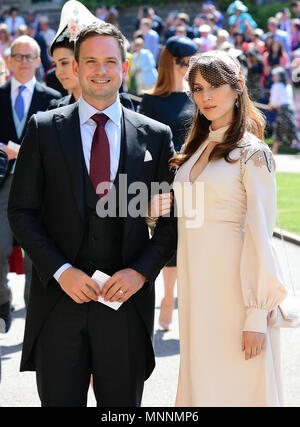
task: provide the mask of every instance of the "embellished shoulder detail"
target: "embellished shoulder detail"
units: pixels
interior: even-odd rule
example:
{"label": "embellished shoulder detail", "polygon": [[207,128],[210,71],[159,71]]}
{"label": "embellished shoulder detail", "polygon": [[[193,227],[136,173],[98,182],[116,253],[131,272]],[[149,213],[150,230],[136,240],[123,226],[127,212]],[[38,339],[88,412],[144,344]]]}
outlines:
{"label": "embellished shoulder detail", "polygon": [[275,171],[276,169],[274,158],[272,153],[270,149],[266,143],[260,140],[251,134],[247,133],[241,142],[238,146],[241,150],[241,154],[243,163],[246,164],[250,159],[256,167],[260,167],[267,166],[269,172]]}

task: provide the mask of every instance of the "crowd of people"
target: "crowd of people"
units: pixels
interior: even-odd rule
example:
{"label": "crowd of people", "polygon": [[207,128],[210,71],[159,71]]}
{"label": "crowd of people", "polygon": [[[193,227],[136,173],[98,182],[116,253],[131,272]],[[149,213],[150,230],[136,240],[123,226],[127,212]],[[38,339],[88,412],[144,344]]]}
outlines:
{"label": "crowd of people", "polygon": [[[245,74],[251,99],[265,105],[264,111],[268,120],[267,130],[270,136],[274,132],[273,152],[277,152],[280,143],[296,148],[300,148],[298,128],[300,127],[300,99],[299,80],[300,46],[300,2],[291,2],[291,8],[279,10],[276,16],[268,18],[266,31],[258,28],[254,18],[250,15],[246,6],[239,0],[233,2],[224,14],[218,10],[212,1],[203,2],[199,7],[199,13],[193,18],[183,11],[171,11],[164,19],[157,15],[152,7],[139,7],[134,30],[128,41],[128,58],[130,62],[128,77],[125,83],[128,92],[141,96],[153,89],[158,75],[157,71],[161,52],[168,39],[173,36],[185,36],[197,43],[197,52],[204,52],[215,49],[229,50],[237,56],[241,63]],[[48,16],[37,16],[34,12],[30,12],[24,17],[20,15],[18,8],[13,7],[9,10],[2,10],[0,17],[0,54],[5,60],[9,57],[10,46],[14,39],[23,34],[28,34],[38,42],[41,50],[41,63],[36,74],[38,81],[47,81],[46,73],[53,68],[53,59],[49,53],[49,47],[55,35],[55,30],[51,28]],[[118,11],[113,7],[108,9],[105,5],[100,5],[94,11],[95,17],[118,26]],[[280,91],[280,96],[275,95],[276,100],[280,99],[279,104],[269,103],[272,85],[275,92]],[[283,76],[278,84],[274,86],[273,69],[275,74]],[[283,105],[288,106],[288,115],[281,114]],[[283,122],[288,124],[282,130]],[[281,137],[288,132],[287,138]],[[10,72],[8,68],[6,80]],[[2,80],[6,77],[2,73]]]}
{"label": "crowd of people", "polygon": [[[269,122],[274,124],[273,154],[282,143],[300,149],[299,124],[297,120],[297,81],[300,58],[300,1],[290,6],[298,17],[292,20],[290,11],[285,9],[269,19],[267,33],[260,29],[242,1],[234,1],[223,15],[210,0],[203,3],[192,23],[185,12],[172,12],[163,20],[151,7],[140,7],[132,39],[127,41],[118,29],[118,11],[100,5],[92,14],[81,3],[71,0],[64,5],[57,32],[50,28],[48,18],[29,14],[25,21],[13,7],[0,25],[0,109],[3,113],[0,128],[0,148],[8,155],[7,172],[0,189],[0,316],[2,332],[9,331],[11,320],[11,295],[7,278],[14,246],[24,249],[23,267],[26,278],[24,300],[28,309],[21,370],[36,370],[39,395],[43,406],[85,406],[91,371],[96,400],[107,406],[140,406],[144,381],[152,372],[154,364],[151,336],[153,325],[154,282],[159,272],[163,270],[165,293],[158,322],[165,331],[172,327],[175,282],[178,278],[180,305],[181,361],[176,406],[232,406],[280,406],[282,402],[278,356],[280,352],[277,332],[268,333],[270,316],[286,293],[271,243],[272,229],[276,216],[276,191],[272,152],[261,141],[264,137],[264,118],[253,102],[269,114]],[[200,175],[207,186],[205,204],[207,219],[203,226],[189,229],[186,218],[178,218],[178,228],[174,217],[163,217],[172,209],[173,193],[161,196],[163,209],[153,214],[153,198],[149,202],[147,219],[102,218],[96,209],[99,194],[97,183],[112,182],[118,194],[122,192],[121,175],[126,173],[131,181],[173,183],[174,170],[167,165],[178,169],[174,183],[188,182],[193,190]],[[100,296],[111,302],[127,303],[114,316],[99,304],[83,304],[97,301]],[[101,291],[91,277],[99,267],[110,276]],[[109,348],[117,351],[104,351],[99,342],[99,335]],[[178,204],[183,196],[174,186],[174,193]],[[203,336],[210,343],[209,348],[201,348]],[[234,382],[230,393],[224,393],[224,386]],[[244,361],[252,358],[256,361],[246,367]],[[116,368],[113,376],[110,369],[111,362]],[[146,223],[151,228],[152,240],[149,235]],[[57,345],[64,349],[57,355]],[[211,341],[212,336],[225,338]],[[237,341],[242,330],[242,342]]]}

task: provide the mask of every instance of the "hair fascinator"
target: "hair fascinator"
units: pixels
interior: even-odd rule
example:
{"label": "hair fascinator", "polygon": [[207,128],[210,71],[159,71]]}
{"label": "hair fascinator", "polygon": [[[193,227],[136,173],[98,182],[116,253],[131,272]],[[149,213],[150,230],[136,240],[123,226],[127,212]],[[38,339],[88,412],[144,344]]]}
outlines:
{"label": "hair fascinator", "polygon": [[[215,74],[215,79],[217,78],[219,73],[220,77],[221,78],[225,71],[228,76],[230,75],[231,83],[235,83],[239,81],[245,82],[240,63],[236,57],[232,55],[228,52],[220,50],[213,50],[198,54],[191,57],[189,63],[189,68],[185,76],[185,80],[189,80],[190,73],[199,70],[205,79],[207,76],[206,71]],[[213,63],[213,67],[209,65]]]}
{"label": "hair fascinator", "polygon": [[61,42],[66,39],[70,42],[75,42],[77,36],[82,29],[94,22],[98,22],[98,18],[93,15],[82,3],[76,0],[70,0],[65,3],[62,9],[61,14],[59,26],[58,30],[51,44],[49,49],[51,54],[55,44]]}

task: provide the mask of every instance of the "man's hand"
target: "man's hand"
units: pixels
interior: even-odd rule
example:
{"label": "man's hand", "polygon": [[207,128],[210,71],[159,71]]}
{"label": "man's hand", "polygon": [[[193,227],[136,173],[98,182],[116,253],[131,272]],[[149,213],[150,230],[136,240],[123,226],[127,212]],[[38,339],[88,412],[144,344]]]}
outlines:
{"label": "man's hand", "polygon": [[248,360],[257,356],[263,351],[265,344],[266,338],[266,334],[262,333],[254,332],[243,331],[242,344],[242,351],[245,351],[245,360]]}
{"label": "man's hand", "polygon": [[93,301],[98,301],[98,297],[100,296],[101,292],[98,284],[82,271],[73,267],[70,267],[63,272],[60,277],[58,281],[61,287],[67,295],[68,295],[77,303],[81,303]]}
{"label": "man's hand", "polygon": [[9,148],[5,145],[1,146],[1,149],[5,152],[6,152],[7,155],[9,160],[12,160],[17,158],[18,154],[18,152],[14,150]]}
{"label": "man's hand", "polygon": [[132,269],[128,268],[129,269],[124,269],[117,272],[104,284],[101,294],[105,301],[114,302],[112,301],[124,302],[128,300],[131,296],[141,289],[146,280],[146,279],[143,275]]}

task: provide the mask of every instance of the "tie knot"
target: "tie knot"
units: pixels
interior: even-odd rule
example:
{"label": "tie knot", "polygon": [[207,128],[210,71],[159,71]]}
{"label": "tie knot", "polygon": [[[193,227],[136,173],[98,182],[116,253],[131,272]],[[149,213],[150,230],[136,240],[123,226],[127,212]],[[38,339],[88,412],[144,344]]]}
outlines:
{"label": "tie knot", "polygon": [[27,86],[21,85],[20,85],[18,89],[19,90],[19,94],[21,94],[26,87]]}
{"label": "tie knot", "polygon": [[102,125],[104,127],[106,123],[109,118],[109,117],[102,113],[103,114],[94,114],[92,117],[92,118],[97,124],[98,125]]}

